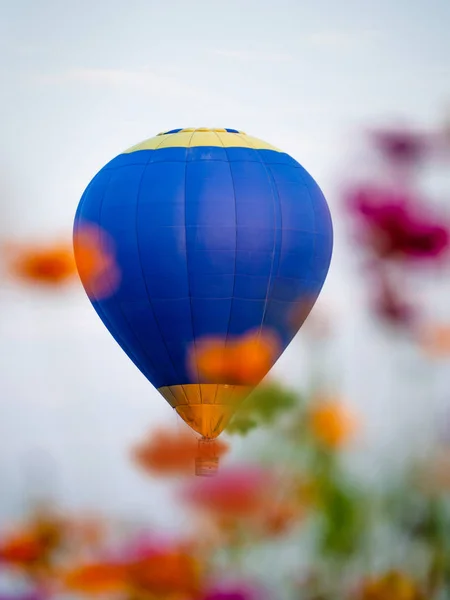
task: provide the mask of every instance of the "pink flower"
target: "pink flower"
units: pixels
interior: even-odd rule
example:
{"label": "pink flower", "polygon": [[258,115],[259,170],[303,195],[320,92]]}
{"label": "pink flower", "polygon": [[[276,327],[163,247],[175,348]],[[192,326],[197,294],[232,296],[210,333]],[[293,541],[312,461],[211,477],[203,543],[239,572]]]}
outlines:
{"label": "pink flower", "polygon": [[427,153],[429,144],[426,136],[406,129],[400,129],[382,130],[372,132],[372,138],[375,144],[387,159],[392,161],[406,163],[414,163],[421,159]]}
{"label": "pink flower", "polygon": [[273,474],[257,468],[243,467],[220,471],[214,478],[197,479],[187,484],[184,490],[184,498],[200,510],[205,510],[217,515],[224,515],[242,517],[253,515],[263,507],[267,502],[274,485]]}
{"label": "pink flower", "polygon": [[394,325],[407,326],[412,324],[416,316],[415,308],[408,302],[404,299],[398,289],[395,289],[385,276],[379,274],[376,280],[377,293],[373,301],[373,308],[375,313],[384,320]]}

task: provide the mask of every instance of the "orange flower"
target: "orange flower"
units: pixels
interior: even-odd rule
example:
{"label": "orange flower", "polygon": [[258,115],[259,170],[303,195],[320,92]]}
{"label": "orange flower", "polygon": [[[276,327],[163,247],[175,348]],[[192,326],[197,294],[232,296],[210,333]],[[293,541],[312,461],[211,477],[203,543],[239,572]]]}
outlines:
{"label": "orange flower", "polygon": [[262,524],[262,533],[271,536],[278,536],[286,533],[305,516],[305,510],[301,505],[293,502],[284,501],[271,507],[264,516]]}
{"label": "orange flower", "polygon": [[419,338],[419,341],[422,347],[423,351],[431,357],[436,358],[446,357],[450,355],[450,325],[438,325],[425,328]]}
{"label": "orange flower", "polygon": [[11,267],[14,275],[26,281],[39,283],[51,286],[63,284],[73,279],[76,274],[76,267],[73,256],[72,250],[69,244],[59,243],[43,246],[33,246],[13,249],[15,256],[12,260]]}
{"label": "orange flower", "polygon": [[315,406],[311,409],[309,417],[311,430],[315,437],[322,445],[331,449],[335,449],[341,446],[349,440],[354,434],[357,427],[357,423],[354,416],[339,400],[324,398],[319,398]]}
{"label": "orange flower", "polygon": [[75,551],[83,553],[87,551],[92,551],[93,549],[100,548],[105,539],[106,531],[105,522],[98,516],[85,516],[87,517],[69,518],[66,523],[67,536],[70,540],[71,545]]}
{"label": "orange flower", "polygon": [[257,385],[272,367],[279,349],[279,345],[275,336],[266,332],[262,332],[259,336],[254,333],[248,334],[234,344],[231,348],[232,355],[233,374],[237,382],[243,385]]}
{"label": "orange flower", "polygon": [[200,588],[201,571],[198,561],[192,556],[186,552],[174,550],[174,551],[156,553],[127,565],[127,577],[128,587],[131,592],[132,597],[147,593],[159,597],[164,597],[173,595],[192,596],[198,593]]}
{"label": "orange flower", "polygon": [[450,455],[449,448],[444,446],[437,450],[431,461],[428,460],[422,467],[419,472],[417,482],[424,492],[434,494],[440,491],[448,492],[450,489]]}
{"label": "orange flower", "polygon": [[317,504],[319,500],[319,490],[317,482],[310,478],[299,476],[294,479],[294,486],[293,495],[296,500],[303,508],[310,507]]}
{"label": "orange flower", "polygon": [[370,579],[365,582],[358,597],[361,600],[425,600],[415,583],[405,575],[396,571],[392,571],[379,578]]}
{"label": "orange flower", "polygon": [[79,227],[74,236],[74,249],[76,264],[80,278],[89,297],[93,299],[98,299],[106,297],[113,294],[119,285],[121,274],[115,259],[115,254],[112,241],[106,233],[96,226],[92,224],[85,224]]}
{"label": "orange flower", "polygon": [[194,473],[195,458],[208,458],[210,452],[219,457],[228,450],[228,446],[222,441],[216,440],[207,445],[199,445],[197,439],[188,432],[181,432],[165,429],[150,433],[147,440],[132,450],[133,458],[140,467],[151,473],[161,475],[173,475]]}
{"label": "orange flower", "polygon": [[263,379],[272,366],[279,352],[279,344],[275,335],[267,331],[251,332],[234,340],[229,340],[226,345],[224,339],[214,338],[207,338],[198,342],[195,349],[190,356],[190,367],[193,372],[198,371],[199,376],[208,380],[212,383],[226,383],[240,385],[255,385]]}
{"label": "orange flower", "polygon": [[127,573],[127,569],[126,565],[115,563],[102,563],[98,562],[84,565],[67,572],[62,576],[62,584],[65,589],[78,593],[91,594],[96,594],[111,593],[121,591],[126,588]]}

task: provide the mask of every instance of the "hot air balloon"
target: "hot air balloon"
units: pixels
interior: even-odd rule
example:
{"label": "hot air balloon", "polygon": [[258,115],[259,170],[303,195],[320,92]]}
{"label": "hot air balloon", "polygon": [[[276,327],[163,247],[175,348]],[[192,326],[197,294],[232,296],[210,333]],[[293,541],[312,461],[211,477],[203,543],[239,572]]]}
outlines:
{"label": "hot air balloon", "polygon": [[[317,183],[299,163],[286,153],[267,143],[235,129],[190,128],[167,131],[130,148],[107,163],[90,182],[81,199],[75,216],[74,231],[75,260],[79,263],[76,240],[84,226],[96,226],[113,244],[121,282],[106,295],[97,296],[79,268],[82,282],[97,313],[112,335],[132,361],[190,427],[201,435],[205,443],[219,436],[250,389],[239,381],[210,382],[188,367],[188,356],[199,340],[213,336],[228,341],[249,331],[269,330],[276,333],[281,343],[274,363],[295,335],[289,315],[307,301],[310,310],[319,294],[330,266],[333,241],[332,223],[328,205]],[[204,474],[215,467],[205,461],[197,464],[197,474]],[[307,311],[296,325],[298,330],[307,315]]]}

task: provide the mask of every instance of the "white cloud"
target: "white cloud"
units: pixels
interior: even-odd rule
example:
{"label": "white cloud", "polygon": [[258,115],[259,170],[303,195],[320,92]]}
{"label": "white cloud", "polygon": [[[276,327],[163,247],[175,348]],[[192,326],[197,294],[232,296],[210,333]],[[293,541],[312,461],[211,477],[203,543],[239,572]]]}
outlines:
{"label": "white cloud", "polygon": [[376,39],[379,35],[379,31],[373,30],[347,31],[342,30],[330,30],[326,31],[318,31],[308,34],[303,38],[308,44],[336,49],[354,48],[360,44]]}
{"label": "white cloud", "polygon": [[223,57],[241,61],[268,62],[288,62],[293,59],[292,55],[286,53],[282,53],[258,51],[253,52],[244,50],[215,50],[215,54]]}
{"label": "white cloud", "polygon": [[107,86],[117,88],[130,87],[150,91],[159,92],[163,90],[165,94],[196,98],[204,95],[204,91],[198,87],[192,86],[172,76],[162,75],[147,68],[129,69],[80,67],[71,69],[58,73],[37,74],[32,78],[40,84],[53,84],[76,83],[97,86]]}

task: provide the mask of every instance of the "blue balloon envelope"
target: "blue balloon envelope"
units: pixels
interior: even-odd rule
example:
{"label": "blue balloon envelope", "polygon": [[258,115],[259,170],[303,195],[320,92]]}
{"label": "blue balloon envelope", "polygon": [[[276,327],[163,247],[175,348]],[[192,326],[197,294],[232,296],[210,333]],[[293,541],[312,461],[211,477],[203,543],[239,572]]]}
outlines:
{"label": "blue balloon envelope", "polygon": [[[287,154],[269,144],[233,129],[202,129],[172,130],[145,141],[119,155],[103,167],[89,184],[79,203],[74,226],[75,241],[85,225],[94,224],[113,241],[120,282],[109,295],[97,297],[80,274],[93,306],[111,334],[138,368],[192,428],[207,438],[214,438],[221,432],[244,395],[241,381],[209,382],[189,367],[189,357],[197,341],[211,336],[228,341],[251,331],[269,330],[276,333],[281,343],[280,354],[288,345],[320,293],[330,265],[333,240],[332,224],[328,205],[317,183],[299,163]],[[293,330],[291,315],[307,304],[308,308]],[[80,261],[75,244],[75,258]]]}

